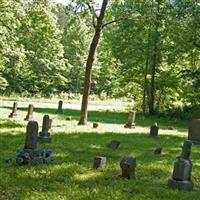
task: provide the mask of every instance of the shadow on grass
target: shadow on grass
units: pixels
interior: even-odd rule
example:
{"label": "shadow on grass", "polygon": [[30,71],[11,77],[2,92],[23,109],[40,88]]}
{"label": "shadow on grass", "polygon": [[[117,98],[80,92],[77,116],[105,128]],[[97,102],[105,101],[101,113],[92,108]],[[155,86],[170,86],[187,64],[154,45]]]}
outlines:
{"label": "shadow on grass", "polygon": [[1,119],[0,122],[0,128],[19,128],[24,126],[20,124],[8,119]]}
{"label": "shadow on grass", "polygon": [[[38,147],[42,146],[52,149],[55,155],[55,160],[48,164],[33,166],[26,166],[20,167],[16,165],[7,168],[1,163],[3,171],[0,187],[19,199],[26,199],[27,197],[24,191],[29,192],[33,190],[43,195],[47,192],[49,192],[67,195],[73,194],[78,196],[71,196],[72,199],[88,199],[90,194],[93,199],[97,199],[98,195],[102,195],[102,199],[106,199],[107,195],[111,193],[115,194],[116,190],[120,196],[116,199],[131,199],[131,196],[124,198],[124,188],[129,191],[134,192],[136,196],[144,192],[149,195],[157,197],[158,189],[162,190],[164,184],[166,184],[166,178],[170,177],[173,164],[175,160],[176,156],[180,154],[181,150],[180,146],[184,139],[176,136],[161,136],[157,139],[153,139],[144,134],[120,134],[106,133],[102,134],[94,133],[83,133],[66,134],[62,132],[52,135],[52,144],[39,144]],[[126,155],[137,157],[137,179],[129,181],[117,178],[120,172],[119,161]],[[1,138],[2,143],[1,147],[3,151],[0,156],[1,158],[6,157],[9,153],[16,156],[16,152],[11,152],[16,148],[24,145],[25,135],[21,132],[17,135],[10,135],[8,131]],[[92,170],[91,167],[95,156],[107,156],[107,167],[103,170]],[[114,151],[105,146],[113,139],[119,140],[121,143],[118,149]],[[155,156],[153,153],[154,148],[161,145],[164,147],[164,156]],[[197,158],[199,155],[199,151],[194,150],[192,157]],[[198,160],[194,160],[194,166],[200,168],[197,164]],[[171,199],[179,199],[177,195]],[[20,187],[22,192],[17,192]],[[168,194],[168,188],[164,193]],[[96,193],[91,192],[96,189]],[[135,193],[136,189],[139,191]],[[45,197],[40,199],[47,199]],[[140,198],[137,199],[146,199]]]}
{"label": "shadow on grass", "polygon": [[[187,131],[187,126],[188,126],[186,121],[184,121],[176,119],[171,119],[167,117],[163,117],[155,116],[157,115],[151,116],[149,115],[145,116],[139,113],[137,114],[136,115],[136,126],[149,127],[155,123],[156,122],[157,122],[160,128],[163,129],[170,129],[172,130],[177,129],[178,131],[185,132]],[[124,111],[108,111],[101,110],[97,111],[89,111],[88,114],[88,121],[93,122],[105,123],[114,124],[122,124],[122,125],[126,124],[128,117],[128,113]],[[71,109],[66,109],[64,110],[64,114],[60,114],[56,113],[57,109],[49,108],[34,108],[34,112],[46,114],[56,115],[61,119],[67,119],[65,118],[71,116],[72,120],[76,120],[78,121],[80,116],[80,112],[79,110]],[[17,108],[22,111],[27,111],[27,108]]]}

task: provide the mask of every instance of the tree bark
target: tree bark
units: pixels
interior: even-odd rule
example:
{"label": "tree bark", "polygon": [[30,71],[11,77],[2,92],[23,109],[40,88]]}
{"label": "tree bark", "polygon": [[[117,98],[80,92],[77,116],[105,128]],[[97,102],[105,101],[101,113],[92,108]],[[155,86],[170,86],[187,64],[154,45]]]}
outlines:
{"label": "tree bark", "polygon": [[149,108],[149,112],[150,114],[154,114],[155,112],[155,79],[156,71],[158,63],[158,47],[159,37],[158,39],[159,32],[158,30],[160,22],[160,5],[161,1],[158,1],[157,4],[157,11],[156,18],[154,35],[153,44],[152,64],[151,67],[151,82],[150,97]]}
{"label": "tree bark", "polygon": [[78,125],[85,125],[87,124],[88,112],[88,101],[91,88],[91,82],[92,68],[94,60],[95,53],[99,42],[101,32],[106,9],[108,2],[108,0],[103,0],[102,6],[101,9],[99,16],[97,20],[97,24],[95,27],[95,33],[91,43],[87,60],[86,65],[85,74],[84,85],[84,89],[82,99],[81,111],[80,115],[80,119]]}

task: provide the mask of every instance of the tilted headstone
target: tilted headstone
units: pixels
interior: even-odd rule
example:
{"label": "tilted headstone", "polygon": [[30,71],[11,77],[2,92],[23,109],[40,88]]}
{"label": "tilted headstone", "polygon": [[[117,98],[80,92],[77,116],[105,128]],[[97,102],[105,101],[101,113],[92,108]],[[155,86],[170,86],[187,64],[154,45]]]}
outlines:
{"label": "tilted headstone", "polygon": [[32,104],[29,104],[28,108],[28,112],[24,120],[31,121],[29,120],[33,120],[33,108],[34,108]]}
{"label": "tilted headstone", "polygon": [[98,128],[99,124],[97,123],[93,123],[93,128]]}
{"label": "tilted headstone", "polygon": [[162,147],[159,147],[155,149],[154,152],[155,155],[161,155],[162,153]]}
{"label": "tilted headstone", "polygon": [[16,158],[16,160],[17,164],[22,165],[34,165],[38,164],[45,163],[53,157],[51,157],[52,151],[53,150],[47,149],[42,149],[44,148],[38,149],[37,148],[38,130],[38,123],[35,121],[29,121],[26,128],[26,136],[24,148],[18,148],[17,150],[18,154]]}
{"label": "tilted headstone", "polygon": [[51,142],[51,137],[49,131],[49,120],[50,120],[48,115],[44,115],[43,119],[42,130],[39,134],[38,139],[40,142]]}
{"label": "tilted headstone", "polygon": [[156,122],[155,124],[150,127],[150,136],[154,138],[158,136],[158,132],[159,128]]}
{"label": "tilted headstone", "polygon": [[101,168],[105,168],[106,166],[106,161],[107,161],[106,157],[98,157],[100,156],[94,158],[93,166],[93,169]]}
{"label": "tilted headstone", "polygon": [[136,162],[136,158],[131,157],[127,156],[126,156],[121,160],[120,164],[121,170],[122,171],[121,176],[123,178],[130,179],[134,179],[135,177]]}
{"label": "tilted headstone", "polygon": [[13,105],[12,111],[9,116],[9,118],[12,118],[17,116],[17,102],[14,102]]}
{"label": "tilted headstone", "polygon": [[114,140],[112,140],[107,146],[107,147],[112,149],[115,150],[119,147],[120,143],[120,141]]}
{"label": "tilted headstone", "polygon": [[57,112],[61,114],[63,114],[63,101],[60,100],[58,103],[58,107]]}
{"label": "tilted headstone", "polygon": [[135,123],[136,111],[132,110],[133,111],[130,111],[127,124],[126,123],[124,127],[127,128],[135,128]]}
{"label": "tilted headstone", "polygon": [[193,190],[193,183],[191,179],[192,171],[192,163],[190,159],[190,155],[191,151],[192,142],[188,140],[187,139],[184,143],[182,151],[181,156],[177,157],[176,162],[175,160],[174,166],[172,178],[168,180],[168,185],[170,188],[182,190],[186,190],[188,191]]}
{"label": "tilted headstone", "polygon": [[200,144],[200,119],[193,119],[189,124],[188,139],[190,140],[195,144]]}

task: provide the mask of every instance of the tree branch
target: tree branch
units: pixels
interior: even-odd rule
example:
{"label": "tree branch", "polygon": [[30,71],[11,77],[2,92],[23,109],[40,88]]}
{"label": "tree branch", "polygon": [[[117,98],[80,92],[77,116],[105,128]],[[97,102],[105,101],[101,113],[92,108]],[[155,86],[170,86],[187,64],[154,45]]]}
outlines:
{"label": "tree branch", "polygon": [[114,23],[127,19],[128,18],[118,18],[120,19],[113,20],[102,25],[102,29],[107,26]]}

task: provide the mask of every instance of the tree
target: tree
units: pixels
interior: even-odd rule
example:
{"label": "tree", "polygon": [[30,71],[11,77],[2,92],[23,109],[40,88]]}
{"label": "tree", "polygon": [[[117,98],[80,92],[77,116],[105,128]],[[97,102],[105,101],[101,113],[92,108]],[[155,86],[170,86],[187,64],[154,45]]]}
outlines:
{"label": "tree", "polygon": [[58,89],[67,83],[67,69],[65,64],[63,47],[61,43],[61,33],[57,26],[56,16],[52,12],[52,8],[47,0],[43,0],[39,1],[35,0],[30,2],[27,6],[26,14],[22,25],[20,42],[24,47],[26,51],[26,56],[31,65],[31,69],[32,73],[31,78],[31,83],[29,87],[31,93],[41,93],[47,95],[49,95],[60,90]]}
{"label": "tree", "polygon": [[[85,73],[84,88],[81,107],[80,119],[78,124],[80,125],[84,125],[87,123],[88,107],[88,102],[91,86],[91,82],[92,68],[94,60],[95,53],[97,46],[99,42],[100,36],[102,30],[105,13],[108,2],[108,0],[103,0],[103,1],[99,16],[97,18],[97,23],[95,26],[95,31],[94,36],[91,43],[87,60],[86,65]],[[89,3],[88,5],[90,6]]]}

